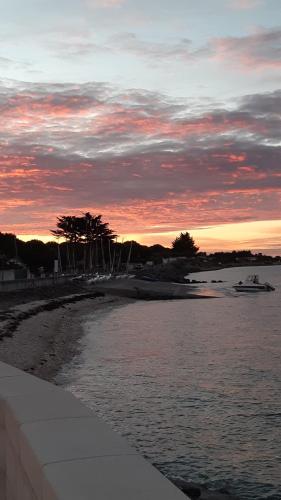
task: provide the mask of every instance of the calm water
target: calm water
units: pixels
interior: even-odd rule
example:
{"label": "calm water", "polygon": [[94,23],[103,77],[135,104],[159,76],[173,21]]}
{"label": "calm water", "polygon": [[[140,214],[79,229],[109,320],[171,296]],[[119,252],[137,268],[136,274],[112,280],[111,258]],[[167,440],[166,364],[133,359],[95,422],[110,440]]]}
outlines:
{"label": "calm water", "polygon": [[[197,300],[138,302],[86,317],[84,326],[86,334],[82,340],[82,353],[65,368],[59,379],[70,390],[92,408],[116,430],[123,435],[145,456],[169,477],[179,476],[215,487],[227,486],[242,499],[281,499],[281,406],[280,402],[281,392],[281,266],[256,268],[237,268],[198,274],[190,277],[227,280],[224,284],[210,285],[223,294],[221,298]],[[253,294],[238,294],[230,288],[232,283],[256,271],[262,280],[269,281],[276,285],[276,291]]]}

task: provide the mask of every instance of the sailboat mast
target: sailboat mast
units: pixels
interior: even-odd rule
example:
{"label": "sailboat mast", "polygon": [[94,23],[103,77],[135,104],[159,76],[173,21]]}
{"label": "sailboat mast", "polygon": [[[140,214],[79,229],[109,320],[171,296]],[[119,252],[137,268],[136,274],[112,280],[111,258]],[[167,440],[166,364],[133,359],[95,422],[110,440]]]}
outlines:
{"label": "sailboat mast", "polygon": [[109,271],[111,272],[112,263],[111,254],[111,241],[112,240],[108,239],[109,255]]}
{"label": "sailboat mast", "polygon": [[131,257],[132,247],[133,241],[131,241],[129,252],[127,261],[126,270],[127,275],[129,270],[129,265]]}

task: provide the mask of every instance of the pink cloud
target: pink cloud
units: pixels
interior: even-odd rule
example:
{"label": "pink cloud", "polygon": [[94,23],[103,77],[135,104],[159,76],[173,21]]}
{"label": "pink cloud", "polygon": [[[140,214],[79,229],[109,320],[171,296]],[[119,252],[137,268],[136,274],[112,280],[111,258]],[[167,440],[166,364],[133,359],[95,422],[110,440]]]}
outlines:
{"label": "pink cloud", "polygon": [[226,37],[213,39],[210,43],[211,59],[231,65],[239,66],[251,70],[277,69],[281,67],[281,29],[274,30],[262,30],[254,34],[241,37]]}
{"label": "pink cloud", "polygon": [[278,218],[280,212],[280,195],[281,189],[278,121],[276,115],[280,101],[279,93],[247,96],[233,104],[231,109],[217,109],[208,102],[208,108],[195,113],[190,105],[183,101],[168,101],[166,96],[138,91],[122,95],[105,87],[87,84],[75,90],[66,86],[38,86],[30,84],[22,91],[7,89],[0,85],[0,107],[3,119],[3,125],[0,146],[0,194],[1,230],[14,230],[20,233],[46,234],[55,224],[55,217],[61,213],[79,213],[84,210],[103,213],[118,233],[145,233],[156,227],[169,230],[180,230],[184,227],[266,218],[269,214]]}
{"label": "pink cloud", "polygon": [[246,156],[244,153],[236,154],[230,154],[228,155],[224,153],[222,154],[216,154],[212,156],[215,158],[221,158],[226,160],[230,163],[240,163],[245,161],[246,160]]}
{"label": "pink cloud", "polygon": [[[186,62],[194,64],[206,60],[213,62],[219,62],[234,67],[242,69],[259,70],[270,69],[274,70],[280,68],[281,54],[281,30],[278,28],[260,30],[253,34],[246,35],[239,37],[227,37],[215,38],[208,40],[206,44],[198,47],[194,47],[191,40],[183,38],[173,42],[163,43],[142,39],[133,33],[121,33],[111,38],[108,42],[107,46],[113,51],[122,51],[133,54],[138,57],[145,58],[149,60],[153,60],[155,64],[160,64],[168,59],[174,61]],[[253,7],[258,4],[245,0],[237,2],[232,5],[242,9]]]}

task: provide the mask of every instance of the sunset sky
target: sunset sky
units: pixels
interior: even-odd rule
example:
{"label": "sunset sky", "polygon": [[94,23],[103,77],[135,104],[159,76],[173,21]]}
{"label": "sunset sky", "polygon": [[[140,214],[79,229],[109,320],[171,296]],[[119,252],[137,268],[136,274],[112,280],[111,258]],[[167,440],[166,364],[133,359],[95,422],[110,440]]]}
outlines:
{"label": "sunset sky", "polygon": [[57,215],[77,215],[84,211],[100,214],[120,236],[147,244],[160,243],[169,245],[180,231],[190,231],[203,251],[246,248],[281,255],[281,170],[280,157],[281,135],[281,17],[280,0],[100,0],[0,0],[1,13],[0,22],[0,98],[1,120],[0,149],[0,231],[15,232],[20,238],[49,237],[49,230],[55,227]]}

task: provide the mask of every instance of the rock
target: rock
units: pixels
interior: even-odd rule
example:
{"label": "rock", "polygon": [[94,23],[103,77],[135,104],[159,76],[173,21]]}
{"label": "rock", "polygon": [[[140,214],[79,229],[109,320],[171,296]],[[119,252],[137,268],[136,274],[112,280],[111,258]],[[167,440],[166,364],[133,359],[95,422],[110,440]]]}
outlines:
{"label": "rock", "polygon": [[199,500],[238,500],[238,498],[228,493],[223,493],[219,491],[213,491],[206,489],[202,489],[201,491],[201,495],[199,498]]}
{"label": "rock", "polygon": [[174,484],[193,500],[195,500],[200,499],[201,491],[200,487],[196,484],[192,482],[188,481],[186,481],[180,478],[175,478],[177,479],[173,480]]}
{"label": "rock", "polygon": [[210,490],[204,486],[185,480],[181,478],[174,478],[173,483],[187,495],[192,500],[239,500],[237,497],[229,493],[224,487],[219,490]]}
{"label": "rock", "polygon": [[201,487],[201,495],[198,500],[240,500],[235,496],[231,495],[226,489],[222,489],[213,491],[208,489],[204,487]]}

